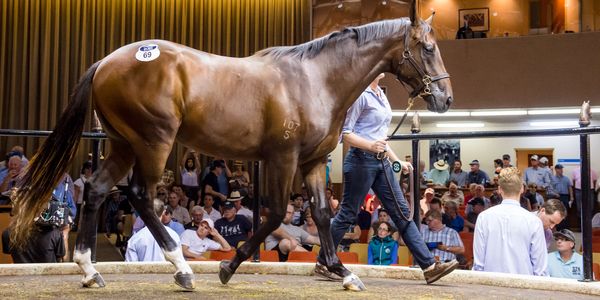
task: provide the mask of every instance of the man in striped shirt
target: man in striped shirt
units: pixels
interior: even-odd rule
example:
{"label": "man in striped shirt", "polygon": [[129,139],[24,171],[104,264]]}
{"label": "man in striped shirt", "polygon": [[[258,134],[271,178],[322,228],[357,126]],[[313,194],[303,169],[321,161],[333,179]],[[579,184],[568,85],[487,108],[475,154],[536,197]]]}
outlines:
{"label": "man in striped shirt", "polygon": [[436,210],[429,210],[425,216],[424,219],[428,226],[422,231],[423,238],[429,249],[433,255],[439,257],[439,262],[446,262],[455,259],[457,254],[464,254],[465,251],[464,246],[457,231],[445,226],[442,222],[442,216],[440,212]]}

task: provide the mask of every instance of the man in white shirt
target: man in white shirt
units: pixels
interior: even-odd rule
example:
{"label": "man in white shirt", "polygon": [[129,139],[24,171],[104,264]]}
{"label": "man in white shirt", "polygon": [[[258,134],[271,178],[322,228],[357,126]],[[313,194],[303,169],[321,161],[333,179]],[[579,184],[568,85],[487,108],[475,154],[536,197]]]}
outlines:
{"label": "man in white shirt", "polygon": [[[145,226],[131,237],[128,241],[125,256],[125,261],[131,262],[140,261],[165,261],[164,255],[162,250],[150,232],[147,226]],[[163,216],[165,212],[165,207],[163,202],[156,198],[154,204],[154,209],[157,216]],[[180,237],[174,230],[166,226],[165,225],[166,230],[176,243],[180,245]]]}
{"label": "man in white shirt", "polygon": [[473,270],[481,271],[543,276],[547,275],[547,257],[546,242],[544,236],[544,227],[540,219],[521,207],[518,200],[523,189],[520,171],[512,166],[501,170],[498,182],[498,190],[503,199],[502,203],[483,211],[478,217],[475,228],[473,249],[474,253],[474,261]]}
{"label": "man in white shirt", "polygon": [[222,218],[221,214],[218,210],[213,207],[214,201],[213,195],[207,194],[203,196],[203,201],[204,218],[209,218],[214,222]]}
{"label": "man in white shirt", "polygon": [[[181,240],[182,250],[185,258],[195,260],[202,259],[202,255],[207,251],[212,251],[216,250],[223,251],[229,251],[232,249],[228,243],[219,233],[214,226],[214,222],[210,219],[203,219],[200,223],[198,230],[186,230],[181,236]],[[208,238],[209,233],[213,238],[214,240]]]}

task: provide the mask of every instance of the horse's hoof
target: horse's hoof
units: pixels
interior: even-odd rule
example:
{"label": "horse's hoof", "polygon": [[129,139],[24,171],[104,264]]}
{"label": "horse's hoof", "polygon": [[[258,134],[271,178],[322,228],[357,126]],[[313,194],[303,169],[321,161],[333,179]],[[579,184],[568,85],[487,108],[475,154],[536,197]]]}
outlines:
{"label": "horse's hoof", "polygon": [[85,277],[82,281],[82,285],[87,288],[91,287],[95,284],[97,284],[99,288],[100,287],[105,287],[105,282],[103,278],[100,274],[101,273],[95,273],[92,277],[86,280]]}
{"label": "horse's hoof", "polygon": [[190,273],[186,273],[178,272],[174,275],[175,282],[176,284],[184,289],[188,290],[192,290],[195,288],[194,279],[194,274]]}
{"label": "horse's hoof", "polygon": [[343,278],[343,285],[344,289],[354,291],[362,291],[366,290],[366,288],[362,282],[359,278],[359,277],[354,274],[351,274]]}
{"label": "horse's hoof", "polygon": [[230,280],[234,273],[229,266],[229,260],[225,260],[220,263],[220,267],[219,278],[222,284],[227,284],[229,280]]}

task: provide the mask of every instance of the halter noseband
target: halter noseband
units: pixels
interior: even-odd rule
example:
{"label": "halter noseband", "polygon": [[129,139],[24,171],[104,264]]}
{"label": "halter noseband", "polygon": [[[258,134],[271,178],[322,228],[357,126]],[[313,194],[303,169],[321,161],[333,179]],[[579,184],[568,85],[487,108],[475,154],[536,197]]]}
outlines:
{"label": "halter noseband", "polygon": [[[410,93],[410,97],[413,98],[417,96],[423,96],[432,95],[431,91],[430,84],[436,81],[450,77],[449,73],[443,73],[433,76],[426,72],[424,67],[420,67],[418,63],[414,58],[410,50],[409,44],[410,32],[405,33],[404,50],[402,56],[402,61],[400,61],[399,65],[403,65],[407,60],[421,77],[420,85]],[[403,85],[405,83],[400,80]]]}

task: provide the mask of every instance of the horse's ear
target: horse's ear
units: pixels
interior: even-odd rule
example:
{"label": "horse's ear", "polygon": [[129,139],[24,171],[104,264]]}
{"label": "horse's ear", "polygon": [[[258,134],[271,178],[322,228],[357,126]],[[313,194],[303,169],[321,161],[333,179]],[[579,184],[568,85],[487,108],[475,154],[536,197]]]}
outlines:
{"label": "horse's ear", "polygon": [[409,11],[410,15],[410,19],[412,26],[416,26],[418,25],[417,21],[418,21],[417,11],[416,4],[416,0],[412,0],[410,6]]}
{"label": "horse's ear", "polygon": [[432,13],[430,17],[425,20],[426,23],[431,26],[432,23],[434,18],[435,12],[436,11],[432,11]]}

